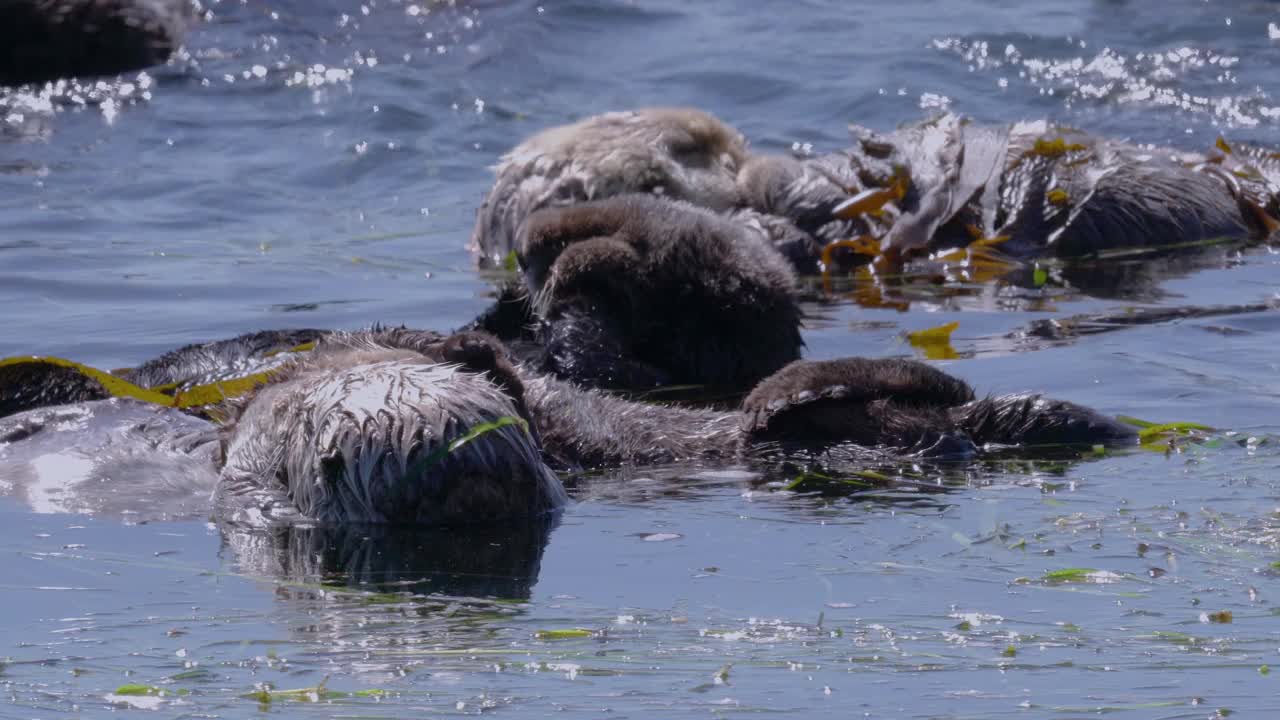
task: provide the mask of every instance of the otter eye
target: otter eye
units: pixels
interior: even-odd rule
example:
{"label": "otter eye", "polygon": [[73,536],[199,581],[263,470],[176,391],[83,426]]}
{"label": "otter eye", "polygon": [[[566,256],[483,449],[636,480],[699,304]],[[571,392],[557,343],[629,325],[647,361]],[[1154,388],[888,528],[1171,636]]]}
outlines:
{"label": "otter eye", "polygon": [[712,154],[707,146],[692,139],[673,141],[668,147],[669,152],[674,161],[683,166],[694,168],[705,168],[710,167],[712,160]]}
{"label": "otter eye", "polygon": [[564,205],[588,201],[590,197],[584,182],[581,178],[573,177],[560,182],[556,187],[551,201],[553,205]]}

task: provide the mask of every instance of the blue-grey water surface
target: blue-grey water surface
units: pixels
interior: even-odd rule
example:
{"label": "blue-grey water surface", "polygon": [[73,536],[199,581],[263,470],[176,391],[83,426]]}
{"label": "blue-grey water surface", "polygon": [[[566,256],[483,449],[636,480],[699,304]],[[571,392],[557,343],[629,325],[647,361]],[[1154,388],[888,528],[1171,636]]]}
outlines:
{"label": "blue-grey water surface", "polygon": [[[203,519],[144,523],[43,512],[50,508],[0,497],[0,717],[45,718],[157,712],[164,717],[386,717],[470,715],[645,718],[756,715],[897,718],[1087,717],[1110,711],[1145,718],[1275,717],[1280,686],[1280,544],[1280,315],[1255,313],[1143,327],[1025,352],[1003,335],[1036,318],[1139,305],[1258,303],[1280,293],[1277,255],[1265,247],[1222,253],[1204,267],[1122,292],[1016,291],[991,284],[915,298],[906,312],[844,303],[814,308],[805,334],[810,357],[911,354],[902,333],[958,320],[957,359],[943,364],[985,393],[1033,389],[1143,419],[1202,422],[1231,432],[1174,453],[1130,452],[1069,466],[996,463],[972,470],[954,493],[824,499],[778,491],[783,469],[686,467],[621,472],[583,481],[529,578],[440,572],[426,547],[406,562],[433,594],[389,595],[380,583],[346,588],[249,568]],[[1280,4],[1260,0],[892,2],[590,1],[213,0],[179,56],[162,68],[116,80],[0,93],[0,355],[52,353],[106,368],[131,365],[179,345],[271,326],[358,327],[377,321],[448,330],[485,308],[490,286],[475,272],[465,242],[497,156],[532,131],[606,110],[658,104],[706,107],[742,130],[757,148],[813,153],[841,146],[848,121],[886,130],[945,107],[992,123],[1044,116],[1094,132],[1203,150],[1219,136],[1280,145]],[[262,703],[250,695],[265,682],[278,690],[323,686],[327,693]],[[163,697],[116,694],[127,683],[164,689]]]}

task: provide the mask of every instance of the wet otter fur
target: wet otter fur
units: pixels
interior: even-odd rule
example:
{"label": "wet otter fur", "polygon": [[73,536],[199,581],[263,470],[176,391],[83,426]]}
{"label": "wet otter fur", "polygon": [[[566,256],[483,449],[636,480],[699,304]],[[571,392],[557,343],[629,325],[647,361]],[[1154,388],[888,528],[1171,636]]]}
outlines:
{"label": "wet otter fur", "polygon": [[[520,418],[520,411],[509,395],[482,375],[441,363],[415,351],[387,346],[372,338],[339,338],[316,356],[282,369],[279,379],[252,395],[227,429],[223,463],[214,512],[231,524],[289,523],[296,517],[323,524],[358,522],[381,524],[452,524],[540,514],[561,506],[566,498],[558,480],[542,462],[536,442],[521,422],[501,426],[502,418]],[[490,425],[482,440],[460,441],[469,431]]]}
{"label": "wet otter fur", "polygon": [[560,377],[596,387],[640,388],[677,383],[712,384],[739,389],[748,387],[801,355],[800,316],[792,271],[770,246],[764,233],[688,203],[643,195],[627,195],[553,210],[543,209],[530,216],[518,232],[518,258],[540,327],[537,336],[542,368]]}
{"label": "wet otter fur", "polygon": [[[905,359],[794,362],[755,389],[740,412],[647,404],[591,390],[515,365],[499,341],[476,332],[450,336],[400,329],[331,334],[321,339],[313,352],[276,368],[269,384],[219,409],[228,418],[218,426],[171,409],[155,410],[157,430],[139,440],[146,447],[173,447],[174,458],[188,452],[200,478],[217,466],[213,516],[226,527],[273,527],[303,524],[458,525],[544,515],[563,505],[567,497],[553,470],[708,459],[743,459],[789,447],[811,450],[849,445],[933,457],[970,458],[986,444],[1129,442],[1133,431],[1086,408],[1033,395],[1015,395],[975,400],[968,385],[931,367]],[[27,467],[60,445],[76,447],[74,435],[44,417],[51,413],[103,414],[115,453],[126,451],[128,432],[110,430],[112,408],[151,407],[113,399],[23,412],[0,420],[0,454],[10,469]],[[132,477],[127,482],[164,484],[183,471],[175,459],[165,472]],[[86,458],[94,477],[111,477],[110,455]],[[45,381],[55,384],[65,379],[52,373]],[[196,439],[175,444],[170,435]],[[217,436],[216,452],[209,445],[209,435]],[[162,431],[172,417],[174,433]]]}
{"label": "wet otter fur", "polygon": [[835,242],[859,236],[875,237],[884,255],[903,258],[971,244],[976,236],[1001,239],[996,251],[1012,258],[1088,255],[1109,249],[1175,246],[1220,239],[1264,236],[1280,224],[1280,165],[1263,152],[1225,147],[1216,156],[1143,148],[1037,122],[988,129],[948,115],[885,135],[854,127],[855,144],[845,151],[805,158],[750,153],[738,132],[703,111],[661,108],[606,114],[537,134],[506,154],[497,167],[495,185],[480,209],[471,241],[486,266],[514,255],[528,295],[527,318],[520,313],[521,301],[501,302],[475,325],[532,352],[534,365],[587,386],[628,389],[695,383],[743,391],[801,356],[796,273],[816,273],[824,256],[836,269],[871,259]]}
{"label": "wet otter fur", "polygon": [[191,0],[5,0],[0,6],[0,86],[42,82],[64,78],[114,75],[163,63],[181,43],[187,28],[194,20],[194,9]]}
{"label": "wet otter fur", "polygon": [[[738,131],[699,110],[660,108],[605,114],[539,133],[504,155],[495,170],[495,184],[480,210],[471,241],[484,263],[495,263],[517,248],[520,225],[536,211],[638,192],[688,202],[765,230],[777,250],[803,273],[814,272],[826,243],[866,235],[879,239],[882,249],[908,254],[971,243],[973,227],[986,237],[1007,237],[1000,250],[1017,257],[1074,257],[1111,249],[1179,245],[1224,238],[1264,237],[1280,226],[1280,165],[1264,150],[1226,146],[1201,154],[1132,145],[1041,122],[1023,122],[1004,127],[980,127],[952,114],[884,134],[852,125],[855,143],[847,150],[805,159],[749,152]],[[896,195],[875,199],[876,191],[890,191],[900,178],[905,181]]]}
{"label": "wet otter fur", "polygon": [[597,199],[632,193],[654,193],[721,212],[742,205],[735,178],[747,154],[743,137],[710,114],[694,110],[657,108],[639,111],[606,113],[569,125],[551,128],[532,136],[504,156],[497,167],[495,185],[479,209],[472,244],[480,254],[482,267],[502,267],[507,254],[515,248],[517,231],[521,223],[536,210],[548,207],[563,207]]}

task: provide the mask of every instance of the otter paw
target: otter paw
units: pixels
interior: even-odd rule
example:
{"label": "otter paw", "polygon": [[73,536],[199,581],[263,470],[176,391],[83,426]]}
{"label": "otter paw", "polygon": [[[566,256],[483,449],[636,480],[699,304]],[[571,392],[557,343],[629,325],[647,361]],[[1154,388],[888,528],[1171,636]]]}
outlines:
{"label": "otter paw", "polygon": [[792,363],[757,386],[742,403],[741,428],[756,440],[787,440],[803,442],[831,442],[848,441],[871,445],[886,444],[907,447],[920,446],[926,438],[937,437],[947,429],[945,409],[968,402],[974,395],[966,383],[923,363],[898,359],[849,358],[831,361],[800,361]]}

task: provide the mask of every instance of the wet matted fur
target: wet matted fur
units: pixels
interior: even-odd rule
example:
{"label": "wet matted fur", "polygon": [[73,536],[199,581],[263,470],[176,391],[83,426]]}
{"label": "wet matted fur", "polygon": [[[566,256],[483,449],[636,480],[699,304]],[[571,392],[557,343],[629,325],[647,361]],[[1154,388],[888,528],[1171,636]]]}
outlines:
{"label": "wet matted fur", "polygon": [[[563,487],[543,462],[539,449],[510,397],[482,375],[440,364],[410,350],[387,348],[330,352],[287,369],[278,380],[255,395],[227,429],[228,439],[217,502],[219,515],[233,522],[272,523],[299,517],[322,523],[355,522],[406,524],[481,522],[506,517],[533,515],[561,506],[565,500]],[[455,443],[472,431],[483,431],[471,442]]]}

